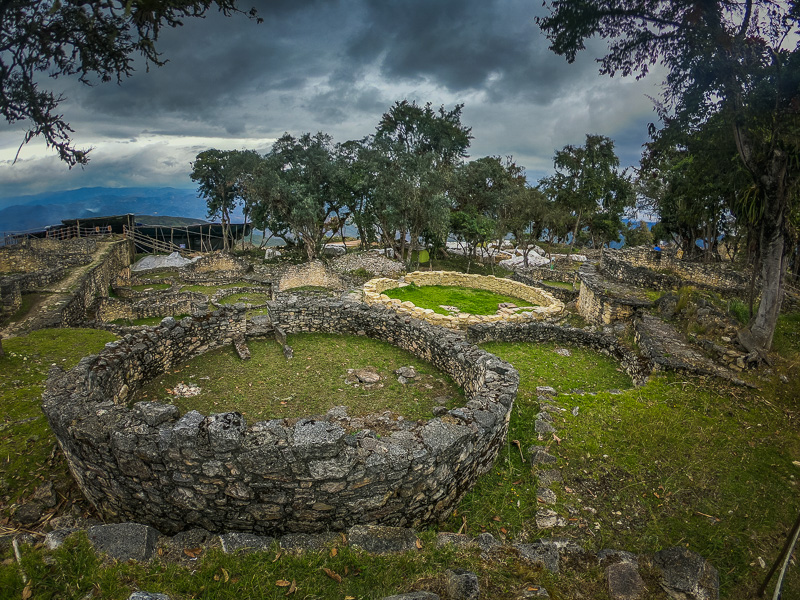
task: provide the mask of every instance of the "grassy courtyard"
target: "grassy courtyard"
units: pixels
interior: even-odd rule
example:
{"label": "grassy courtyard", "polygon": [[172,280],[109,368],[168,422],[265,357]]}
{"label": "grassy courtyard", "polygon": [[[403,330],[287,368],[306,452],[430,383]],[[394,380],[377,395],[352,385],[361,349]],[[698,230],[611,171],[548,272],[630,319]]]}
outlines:
{"label": "grassy courtyard", "polygon": [[500,294],[480,289],[451,286],[432,285],[418,286],[413,283],[407,286],[390,289],[382,292],[388,296],[403,301],[410,301],[416,306],[420,308],[432,309],[436,313],[446,315],[455,312],[443,307],[453,307],[462,312],[477,315],[488,315],[497,313],[499,303],[512,303],[519,307],[533,306],[530,302],[514,297]]}
{"label": "grassy courtyard", "polygon": [[[280,346],[269,340],[255,340],[248,343],[253,358],[243,362],[230,347],[206,353],[151,381],[137,394],[134,400],[157,400],[176,404],[184,412],[194,409],[206,414],[231,411],[239,411],[251,422],[270,419],[323,415],[333,406],[348,405],[350,416],[361,416],[388,410],[407,419],[427,419],[432,417],[431,409],[445,399],[449,407],[463,406],[464,394],[447,376],[431,365],[396,347],[370,338],[324,334],[290,335],[287,342],[293,349],[294,357],[287,361]],[[370,386],[360,385],[347,371],[366,368],[380,375],[380,381]],[[413,366],[419,375],[412,381],[401,385],[394,371],[404,366]],[[201,391],[197,396],[179,397],[174,391],[179,384],[198,386]]]}

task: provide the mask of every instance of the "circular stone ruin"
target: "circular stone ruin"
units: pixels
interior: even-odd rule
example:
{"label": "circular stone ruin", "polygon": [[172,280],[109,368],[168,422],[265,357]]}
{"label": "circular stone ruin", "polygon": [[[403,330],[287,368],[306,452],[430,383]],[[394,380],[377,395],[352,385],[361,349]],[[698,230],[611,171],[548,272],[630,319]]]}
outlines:
{"label": "circular stone ruin", "polygon": [[181,416],[176,406],[154,402],[127,403],[142,383],[206,351],[226,345],[247,332],[243,313],[228,309],[180,321],[167,317],[159,327],[138,332],[108,344],[100,354],[87,357],[69,372],[53,366],[43,398],[43,409],[81,489],[103,517],[110,521],[138,521],[170,534],[196,525],[210,530],[263,533],[337,531],[359,523],[415,527],[445,519],[480,475],[490,470],[505,437],[519,378],[512,366],[453,334],[383,308],[338,301],[270,305],[271,321],[289,333],[310,331],[363,335],[389,342],[435,364],[465,390],[467,404],[424,422],[398,422],[390,433],[379,436],[367,430],[348,432],[341,408],[332,410],[326,416],[247,423],[239,412],[205,415],[193,410]]}
{"label": "circular stone ruin", "polygon": [[[401,314],[424,320],[436,325],[453,329],[462,329],[482,323],[511,322],[521,323],[546,319],[555,316],[563,311],[564,304],[547,291],[508,279],[446,271],[418,272],[406,275],[402,280],[383,278],[372,279],[363,285],[363,296],[366,303],[372,305],[383,305]],[[491,315],[475,315],[461,312],[455,315],[441,315],[430,309],[417,307],[412,302],[391,298],[383,292],[411,283],[421,286],[439,285],[481,289],[518,298],[537,305],[521,312],[501,312]]]}

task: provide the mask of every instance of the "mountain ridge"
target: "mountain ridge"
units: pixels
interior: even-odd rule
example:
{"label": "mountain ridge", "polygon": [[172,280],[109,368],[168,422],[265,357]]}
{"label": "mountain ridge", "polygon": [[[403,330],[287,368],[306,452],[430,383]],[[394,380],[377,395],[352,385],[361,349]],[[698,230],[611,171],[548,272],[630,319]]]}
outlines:
{"label": "mountain ridge", "polygon": [[[42,193],[33,195],[11,197],[0,199],[0,231],[8,232],[38,230],[50,225],[60,224],[62,219],[74,219],[125,214],[129,213],[159,217],[179,214],[181,218],[207,222],[208,214],[206,201],[198,196],[196,189],[162,187],[118,188],[93,187]],[[242,218],[241,213],[235,210],[232,216],[234,223]]]}

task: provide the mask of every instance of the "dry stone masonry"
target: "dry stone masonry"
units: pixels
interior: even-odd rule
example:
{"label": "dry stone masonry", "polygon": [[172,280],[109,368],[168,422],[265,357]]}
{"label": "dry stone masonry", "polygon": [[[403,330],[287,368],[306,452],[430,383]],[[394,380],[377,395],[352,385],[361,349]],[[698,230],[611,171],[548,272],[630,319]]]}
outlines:
{"label": "dry stone masonry", "polygon": [[108,521],[137,521],[171,534],[196,525],[212,531],[271,532],[315,532],[367,523],[396,526],[417,526],[446,518],[477,477],[490,469],[503,442],[518,383],[518,373],[508,364],[454,335],[388,309],[338,301],[270,305],[272,322],[287,332],[314,331],[372,336],[405,349],[447,372],[466,391],[467,404],[426,422],[404,423],[382,438],[369,431],[346,431],[336,410],[331,416],[249,423],[237,412],[204,416],[195,410],[181,415],[175,406],[150,402],[128,403],[142,383],[199,354],[229,344],[247,331],[243,313],[230,309],[179,321],[167,317],[160,327],[128,335],[66,373],[54,366],[43,399],[43,408],[74,475],[85,495]]}
{"label": "dry stone masonry", "polygon": [[[562,312],[564,307],[562,302],[546,291],[509,279],[445,271],[415,272],[407,275],[401,280],[382,278],[372,279],[363,286],[364,301],[371,305],[383,305],[401,314],[427,321],[432,324],[454,329],[462,329],[480,323],[491,323],[504,321],[515,322],[524,322],[550,318]],[[444,315],[436,313],[431,309],[418,308],[411,302],[391,298],[383,292],[411,283],[421,286],[442,285],[475,288],[516,297],[535,305],[528,310],[510,313],[500,313],[492,315],[474,315],[463,313],[452,315]]]}

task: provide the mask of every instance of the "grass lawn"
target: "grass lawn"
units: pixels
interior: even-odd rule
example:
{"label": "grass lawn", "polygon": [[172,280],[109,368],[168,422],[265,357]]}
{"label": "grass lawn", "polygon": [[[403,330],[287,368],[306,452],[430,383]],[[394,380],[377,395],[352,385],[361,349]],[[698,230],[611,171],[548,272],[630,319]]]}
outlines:
{"label": "grass lawn", "polygon": [[[636,389],[613,361],[592,352],[569,347],[570,357],[556,353],[556,345],[488,344],[484,347],[511,361],[521,372],[521,388],[511,416],[508,440],[491,472],[481,478],[448,521],[421,533],[422,549],[399,556],[368,556],[344,546],[327,552],[293,555],[277,551],[234,556],[211,549],[195,559],[173,564],[157,558],[148,564],[101,562],[82,536],[73,537],[58,552],[22,545],[22,565],[30,581],[30,598],[81,600],[89,596],[125,600],[135,588],[169,594],[173,599],[284,598],[289,589],[276,583],[294,581],[298,590],[289,598],[378,598],[419,588],[447,597],[441,573],[457,566],[477,573],[483,598],[510,600],[532,582],[544,586],[553,598],[609,599],[602,569],[564,570],[559,576],[523,565],[511,553],[486,561],[477,551],[435,547],[435,531],[489,532],[511,543],[546,537],[571,538],[593,551],[609,547],[644,553],[681,544],[708,558],[720,573],[721,599],[752,599],[797,516],[800,442],[797,423],[800,392],[800,314],[783,315],[776,335],[773,374],[746,374],[758,389],[733,387],[708,379],[673,375],[657,377]],[[41,413],[39,397],[49,364],[74,365],[81,355],[98,350],[114,337],[107,332],[60,329],[2,341],[7,356],[0,358],[0,394],[4,416],[0,429],[0,514],[6,516],[43,481],[54,480],[67,504],[88,505],[69,489],[69,474]],[[283,388],[264,386],[261,400],[297,416],[362,399],[374,411],[372,391],[344,385],[345,369],[371,364],[382,373],[415,361],[390,358],[381,344],[361,356],[344,336],[290,336],[296,357],[287,363],[274,342],[251,343],[254,358],[244,364],[228,350],[221,351],[217,370],[205,372],[192,362],[163,378],[162,389],[181,381],[207,386],[228,381],[232,400],[257,397],[253,390],[274,366],[284,374]],[[547,531],[535,528],[534,517],[544,505],[536,499],[538,471],[519,455],[533,444],[548,445],[565,480],[551,486],[557,497],[552,508],[566,519],[567,526]],[[555,417],[556,435],[538,435],[533,429],[539,407],[535,386],[551,385],[559,391],[555,403],[566,410]],[[0,597],[21,598],[26,587],[9,546],[0,546]],[[800,572],[794,563],[784,586],[784,598],[800,598]],[[296,388],[318,377],[322,387],[308,399]],[[646,599],[665,599],[655,581],[647,580]],[[236,376],[231,370],[242,365],[254,371]],[[342,576],[341,584],[326,574],[325,568]],[[386,385],[397,380],[388,372]]]}
{"label": "grass lawn", "polygon": [[[464,396],[447,375],[407,352],[380,341],[362,337],[321,334],[290,335],[287,342],[293,348],[294,357],[288,361],[284,358],[281,347],[271,340],[253,340],[248,343],[253,358],[243,362],[230,347],[207,353],[150,382],[138,393],[133,401],[148,399],[176,404],[184,412],[195,409],[205,414],[232,411],[241,412],[250,423],[267,419],[323,415],[333,406],[348,405],[350,416],[360,416],[389,410],[408,419],[427,419],[432,417],[431,409],[441,402],[435,398],[448,397],[448,407],[464,406]],[[380,386],[369,389],[346,384],[347,370],[369,367],[375,367],[381,377]],[[197,396],[178,398],[167,393],[180,383],[194,384],[203,390]],[[400,384],[393,370],[411,365],[421,374],[412,383]]]}
{"label": "grass lawn", "polygon": [[439,285],[421,286],[411,285],[390,289],[384,292],[387,296],[414,303],[417,307],[431,309],[436,313],[445,315],[452,314],[441,305],[453,306],[466,313],[478,315],[488,315],[497,313],[499,303],[513,303],[520,307],[533,306],[530,302],[517,298],[479,289]]}
{"label": "grass lawn", "polygon": [[[543,346],[490,343],[484,347],[509,361],[520,370],[521,383],[505,449],[493,470],[467,495],[448,524],[454,532],[464,524],[470,533],[485,531],[509,540],[525,540],[548,535],[571,538],[590,549],[623,548],[639,554],[681,544],[708,558],[721,574],[722,598],[751,598],[767,572],[760,565],[774,560],[797,514],[800,440],[796,424],[800,382],[797,378],[797,342],[793,355],[787,352],[780,364],[795,374],[788,384],[762,384],[760,391],[728,386],[717,381],[673,375],[655,377],[643,387],[614,393],[599,391],[626,387],[614,365],[602,359],[576,359],[572,368],[542,355]],[[550,453],[558,456],[565,482],[551,486],[558,497],[554,509],[567,520],[567,526],[547,532],[537,530],[532,518],[543,505],[536,498],[537,470],[522,460],[515,439],[524,450],[532,444],[548,445]],[[533,428],[539,407],[535,387],[548,381],[558,389],[557,405],[567,410],[555,418],[556,435],[538,436]],[[783,318],[776,340],[798,339],[800,317]],[[785,588],[800,596],[800,575],[795,565]],[[599,392],[593,395],[568,393],[572,387]]]}
{"label": "grass lawn", "polygon": [[70,481],[62,454],[55,451],[55,438],[51,433],[41,409],[41,396],[50,365],[55,364],[67,369],[76,365],[82,356],[101,350],[106,343],[117,338],[114,334],[99,330],[63,329],[47,329],[34,332],[26,336],[6,339],[2,342],[5,356],[0,357],[0,475],[0,515],[7,513],[9,507],[28,494],[55,470],[61,482]]}

